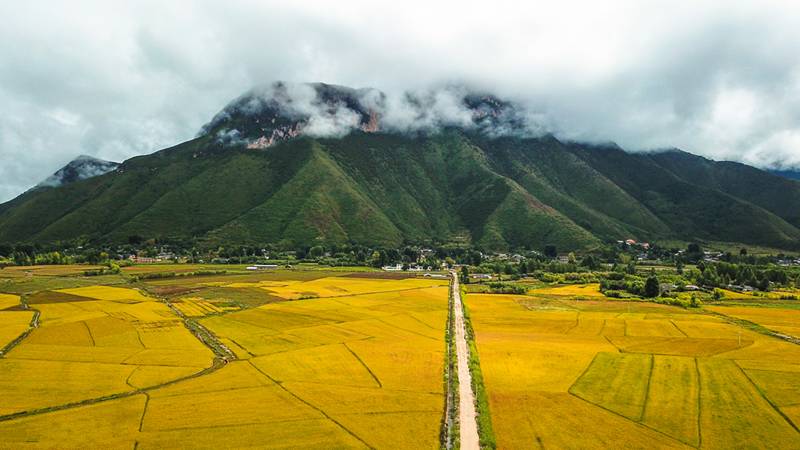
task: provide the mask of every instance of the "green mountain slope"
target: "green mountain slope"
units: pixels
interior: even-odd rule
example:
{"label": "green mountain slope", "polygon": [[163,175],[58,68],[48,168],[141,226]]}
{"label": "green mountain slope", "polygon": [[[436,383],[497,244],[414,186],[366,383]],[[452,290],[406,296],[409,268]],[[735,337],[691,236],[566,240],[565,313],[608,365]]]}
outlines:
{"label": "green mountain slope", "polygon": [[[562,142],[550,136],[525,138],[524,121],[511,104],[483,94],[463,97],[463,109],[474,118],[472,126],[439,124],[435,131],[381,132],[377,113],[359,99],[370,91],[315,84],[316,101],[301,108],[287,99],[284,85],[272,85],[273,98],[244,96],[231,103],[208,124],[198,138],[152,154],[131,158],[108,173],[90,178],[73,177],[56,187],[39,186],[0,206],[0,242],[52,242],[80,238],[108,242],[126,242],[128,237],[194,239],[213,244],[278,244],[289,247],[322,243],[354,243],[387,246],[427,242],[466,242],[493,250],[556,245],[561,251],[592,248],[604,242],[630,238],[728,241],[800,250],[800,184],[741,164],[716,162],[678,151],[649,154],[630,154],[612,145],[601,146]],[[339,127],[333,115],[347,108],[350,127],[341,137],[321,138],[302,130],[310,124],[309,107],[326,126]],[[413,105],[425,105],[426,99],[415,98]]]}

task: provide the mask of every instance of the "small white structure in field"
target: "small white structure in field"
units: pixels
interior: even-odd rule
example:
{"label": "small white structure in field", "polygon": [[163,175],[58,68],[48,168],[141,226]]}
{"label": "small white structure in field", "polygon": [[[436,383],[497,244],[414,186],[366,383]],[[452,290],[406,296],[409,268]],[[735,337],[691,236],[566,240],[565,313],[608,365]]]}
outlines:
{"label": "small white structure in field", "polygon": [[255,264],[257,265],[248,266],[247,265],[246,270],[250,270],[254,271],[261,270],[268,270],[275,269],[279,266],[272,264]]}
{"label": "small white structure in field", "polygon": [[402,265],[400,264],[396,264],[398,265],[391,266],[391,265],[384,266],[383,265],[382,270],[387,271],[402,271]]}

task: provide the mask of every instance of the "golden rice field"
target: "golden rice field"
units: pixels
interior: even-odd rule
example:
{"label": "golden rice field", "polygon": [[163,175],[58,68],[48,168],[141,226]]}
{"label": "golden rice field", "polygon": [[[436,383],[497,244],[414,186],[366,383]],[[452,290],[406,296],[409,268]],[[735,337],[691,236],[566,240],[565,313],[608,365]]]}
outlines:
{"label": "golden rice field", "polygon": [[30,323],[33,317],[33,312],[18,310],[20,306],[20,299],[17,295],[0,294],[0,351],[28,329]]}
{"label": "golden rice field", "polygon": [[[159,384],[197,372],[211,365],[214,354],[192,335],[166,305],[133,289],[101,286],[42,292],[29,298],[30,307],[40,311],[39,326],[0,360],[0,415],[4,415],[57,406]],[[31,312],[23,311],[30,321]]]}
{"label": "golden rice field", "polygon": [[534,295],[550,295],[557,296],[580,297],[605,297],[600,291],[600,285],[596,283],[592,284],[580,284],[556,286],[536,289],[529,292]]}
{"label": "golden rice field", "polygon": [[800,309],[790,309],[769,307],[745,306],[711,306],[707,308],[721,314],[755,323],[773,331],[800,339]]}
{"label": "golden rice field", "polygon": [[294,300],[308,298],[350,296],[359,294],[376,293],[397,290],[404,290],[446,284],[446,282],[422,278],[412,278],[401,280],[385,280],[378,282],[371,278],[343,277],[326,277],[308,281],[298,280],[267,280],[255,282],[221,283],[215,284],[230,288],[255,288],[264,290],[268,294],[287,300]]}
{"label": "golden rice field", "polygon": [[800,448],[800,346],[745,329],[714,315],[657,304],[593,300],[578,301],[551,293],[550,297],[468,294],[466,298],[474,330],[498,448]]}
{"label": "golden rice field", "polygon": [[[440,425],[444,409],[443,373],[448,297],[447,281],[413,279],[401,280],[337,277],[263,283],[251,280],[264,295],[280,295],[283,301],[252,308],[226,309],[189,293],[169,305],[135,288],[115,286],[90,286],[41,292],[27,296],[29,306],[41,312],[39,327],[0,360],[0,448],[195,448],[210,447],[327,448],[438,448]],[[218,341],[237,355],[236,360],[214,364],[214,353],[188,330],[178,312],[213,333]],[[0,321],[7,312],[1,307],[19,305],[19,297],[0,297]],[[225,286],[229,289],[253,289],[252,284]]]}
{"label": "golden rice field", "polygon": [[[19,294],[0,294],[0,364],[0,449],[35,448],[387,448],[438,449],[445,397],[443,377],[448,300],[447,280],[391,277],[307,269],[154,279],[130,283],[123,278],[83,277],[77,266],[50,267],[14,274],[4,286],[24,287]],[[800,448],[800,346],[738,325],[733,319],[744,320],[784,334],[800,333],[799,310],[718,304],[700,309],[684,309],[652,303],[605,300],[596,284],[542,287],[521,296],[469,293],[465,298],[476,340],[497,448]],[[177,273],[187,267],[161,265]],[[194,272],[211,266],[190,266]]]}

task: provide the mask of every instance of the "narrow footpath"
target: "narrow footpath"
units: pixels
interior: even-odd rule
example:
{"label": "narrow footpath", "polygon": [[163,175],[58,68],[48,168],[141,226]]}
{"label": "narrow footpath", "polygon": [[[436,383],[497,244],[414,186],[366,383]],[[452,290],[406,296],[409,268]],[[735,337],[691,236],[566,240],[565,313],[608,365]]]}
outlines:
{"label": "narrow footpath", "polygon": [[460,449],[475,450],[479,449],[479,438],[476,417],[475,400],[473,391],[471,374],[469,368],[469,348],[466,338],[466,330],[458,277],[455,272],[451,272],[453,280],[453,312],[455,331],[457,362],[457,369],[459,384],[459,409]]}

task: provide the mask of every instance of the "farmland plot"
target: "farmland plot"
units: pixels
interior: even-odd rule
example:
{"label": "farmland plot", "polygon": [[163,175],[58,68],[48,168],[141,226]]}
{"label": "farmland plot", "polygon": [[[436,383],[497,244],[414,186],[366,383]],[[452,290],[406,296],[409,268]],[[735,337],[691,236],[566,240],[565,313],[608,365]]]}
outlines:
{"label": "farmland plot", "polygon": [[[227,447],[312,448],[437,448],[444,405],[443,373],[448,297],[447,284],[438,281],[362,279],[344,281],[341,288],[356,294],[280,302],[240,311],[207,311],[213,307],[196,301],[185,310],[237,355],[238,359],[199,373],[211,365],[213,354],[183,327],[182,322],[166,305],[136,291],[106,290],[97,287],[67,290],[36,297],[34,307],[42,312],[42,325],[0,362],[0,391],[5,401],[0,408],[0,448],[84,447],[123,448],[197,448],[222,443]],[[11,414],[52,406],[56,409],[15,416]],[[115,399],[84,402],[107,395],[119,395]],[[331,291],[332,278],[320,286]]]}
{"label": "farmland plot", "polygon": [[562,296],[542,297],[469,294],[466,299],[475,333],[498,448],[530,448],[534,443],[545,448],[671,448],[690,447],[713,448],[800,448],[797,411],[800,404],[800,384],[794,374],[800,374],[800,346],[756,333],[714,316],[663,305],[606,301],[566,301]]}
{"label": "farmland plot", "polygon": [[5,415],[84,401],[89,399],[130,391],[145,384],[156,385],[197,372],[211,365],[213,354],[192,335],[166,305],[131,289],[101,286],[93,286],[37,295],[31,307],[40,311],[40,326],[32,331],[29,336],[0,359],[0,396],[4,400],[0,406],[0,414]]}

